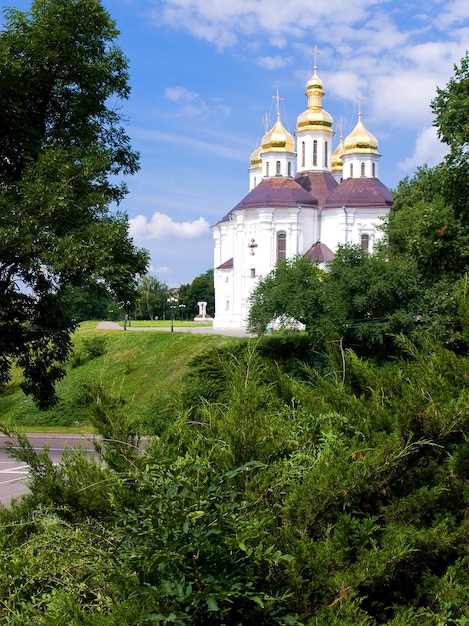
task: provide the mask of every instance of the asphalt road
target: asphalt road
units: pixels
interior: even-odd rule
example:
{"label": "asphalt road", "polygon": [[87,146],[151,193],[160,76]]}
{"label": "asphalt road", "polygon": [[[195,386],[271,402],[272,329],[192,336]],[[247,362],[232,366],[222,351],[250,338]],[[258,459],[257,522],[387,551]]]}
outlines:
{"label": "asphalt road", "polygon": [[[10,458],[3,449],[3,445],[7,438],[5,435],[0,435],[0,501],[3,505],[8,506],[12,498],[23,494],[27,492],[28,466]],[[93,454],[92,436],[86,436],[70,434],[28,434],[29,439],[35,451],[42,451],[46,444],[49,448],[49,455],[54,463],[59,462],[66,447],[75,447],[79,445]]]}

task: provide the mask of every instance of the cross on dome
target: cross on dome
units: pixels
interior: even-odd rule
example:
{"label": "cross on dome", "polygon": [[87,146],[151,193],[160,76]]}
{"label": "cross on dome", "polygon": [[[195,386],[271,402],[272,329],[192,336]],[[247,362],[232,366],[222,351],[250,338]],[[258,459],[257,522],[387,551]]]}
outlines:
{"label": "cross on dome", "polygon": [[361,104],[364,100],[359,91],[357,98],[356,99],[358,103],[358,116],[360,120],[362,114],[361,111]]}
{"label": "cross on dome", "polygon": [[317,57],[319,54],[317,47],[317,46],[315,43],[314,50],[314,70],[315,74],[317,70]]}
{"label": "cross on dome", "polygon": [[276,93],[276,95],[271,97],[276,101],[276,107],[277,117],[280,117],[280,101],[284,99],[279,96],[279,92],[277,88]]}

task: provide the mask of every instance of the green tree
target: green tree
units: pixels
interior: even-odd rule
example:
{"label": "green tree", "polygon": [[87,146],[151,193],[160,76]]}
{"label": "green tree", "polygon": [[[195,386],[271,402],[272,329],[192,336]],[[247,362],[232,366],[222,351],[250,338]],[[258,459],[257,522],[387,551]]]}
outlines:
{"label": "green tree", "polygon": [[188,319],[193,318],[200,312],[197,303],[202,301],[207,302],[207,314],[214,316],[215,298],[214,287],[213,268],[201,275],[196,277],[188,287],[183,286],[187,293],[183,299],[181,291],[179,295],[179,304],[186,304],[184,314]]}
{"label": "green tree", "polygon": [[136,316],[142,319],[148,319],[152,320],[158,318],[163,319],[165,311],[167,298],[169,294],[169,288],[165,283],[161,283],[155,276],[145,275],[139,280],[138,287],[138,293],[134,308],[134,312]]}
{"label": "green tree", "polygon": [[469,263],[469,224],[466,217],[459,214],[454,205],[452,195],[448,191],[448,182],[451,178],[451,169],[445,163],[433,168],[420,168],[412,179],[407,178],[400,182],[396,191],[393,209],[388,217],[385,230],[389,245],[389,252],[393,257],[404,256],[415,261],[426,284],[431,284],[445,278],[456,280],[465,272]]}
{"label": "green tree", "polygon": [[249,321],[250,330],[262,335],[271,320],[281,321],[287,327],[292,325],[292,319],[304,324],[315,348],[325,350],[328,346],[340,341],[343,347],[351,347],[362,355],[371,355],[376,358],[388,358],[400,348],[394,337],[400,333],[410,334],[414,329],[420,311],[417,299],[420,289],[416,265],[410,260],[389,258],[385,245],[374,255],[367,255],[360,246],[343,246],[338,249],[326,272],[303,256],[279,262],[274,270],[258,284],[251,297],[251,307]]}
{"label": "green tree", "polygon": [[324,304],[323,300],[326,272],[301,254],[294,258],[279,261],[274,269],[266,276],[261,278],[250,299],[251,305],[248,322],[249,331],[264,335],[266,328],[273,320],[277,320],[287,326],[297,322],[305,325],[308,331],[316,324],[324,312]]}
{"label": "green tree", "polygon": [[63,300],[68,288],[106,288],[115,301],[131,301],[135,294],[135,276],[146,271],[148,254],[134,246],[128,232],[128,220],[124,214],[110,212],[110,205],[121,201],[127,191],[121,176],[138,171],[138,158],[122,125],[123,118],[116,104],[129,96],[127,61],[115,42],[118,32],[109,15],[98,0],[35,0],[28,13],[10,9],[5,12],[6,24],[0,35],[0,100],[3,117],[0,133],[0,235],[2,242],[0,260],[0,382],[7,382],[13,359],[24,371],[23,390],[34,397],[42,408],[56,401],[54,383],[64,375],[63,364],[70,352],[74,324]]}
{"label": "green tree", "polygon": [[448,162],[464,167],[468,165],[469,130],[467,123],[469,108],[469,50],[466,54],[461,60],[460,66],[454,65],[454,75],[448,83],[445,89],[437,88],[437,95],[431,103],[432,110],[435,115],[434,127],[436,125],[439,138],[450,147],[450,152]]}
{"label": "green tree", "polygon": [[372,255],[365,253],[360,246],[340,246],[329,266],[324,288],[326,292],[325,298],[327,314],[325,321],[332,337],[341,338],[345,347],[350,347],[360,354],[380,359],[388,359],[401,351],[400,341],[395,339],[399,334],[412,335],[421,316],[420,300],[421,292],[420,278],[416,263],[411,258],[390,256],[387,246],[383,245]]}
{"label": "green tree", "polygon": [[469,135],[467,120],[469,113],[469,54],[467,50],[465,55],[461,60],[460,65],[454,65],[454,75],[449,81],[445,88],[437,88],[437,95],[431,103],[432,110],[435,115],[434,125],[437,129],[438,136],[449,148],[449,152],[444,161],[443,175],[443,195],[447,203],[450,203],[458,220],[465,226],[469,228],[469,155],[468,151]]}
{"label": "green tree", "polygon": [[69,287],[64,294],[64,303],[68,310],[71,316],[79,322],[89,320],[98,320],[107,319],[109,312],[109,308],[112,302],[108,295],[99,293],[91,293],[80,287]]}

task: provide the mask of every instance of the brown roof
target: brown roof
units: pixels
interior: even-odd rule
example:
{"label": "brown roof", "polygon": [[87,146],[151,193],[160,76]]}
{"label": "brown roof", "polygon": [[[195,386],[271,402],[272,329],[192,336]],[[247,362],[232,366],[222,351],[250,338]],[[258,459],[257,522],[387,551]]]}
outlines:
{"label": "brown roof", "polygon": [[391,207],[393,203],[393,198],[391,193],[387,187],[378,179],[362,177],[364,178],[351,178],[343,180],[338,186],[325,197],[322,203],[323,208],[334,208],[342,206],[359,207]]}
{"label": "brown roof", "polygon": [[264,179],[239,203],[224,217],[222,221],[228,220],[233,211],[249,208],[255,208],[270,207],[274,208],[307,207],[316,208],[318,205],[318,200],[293,179],[285,178],[279,176]]}
{"label": "brown roof", "polygon": [[306,258],[307,256],[312,261],[318,261],[324,263],[329,263],[335,256],[333,252],[324,244],[318,241],[305,253]]}
{"label": "brown roof", "polygon": [[231,269],[234,267],[233,258],[231,258],[220,265],[215,269]]}
{"label": "brown roof", "polygon": [[305,189],[316,197],[321,205],[324,197],[332,191],[337,188],[338,184],[331,172],[313,171],[309,171],[305,172],[297,173],[295,180]]}

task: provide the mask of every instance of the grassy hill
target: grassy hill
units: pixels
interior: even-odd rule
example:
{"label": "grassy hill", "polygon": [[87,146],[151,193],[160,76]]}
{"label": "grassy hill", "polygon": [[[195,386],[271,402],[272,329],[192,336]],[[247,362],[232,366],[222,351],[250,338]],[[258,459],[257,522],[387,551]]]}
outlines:
{"label": "grassy hill", "polygon": [[4,425],[19,427],[29,430],[91,430],[89,419],[89,405],[101,390],[126,406],[127,416],[143,425],[151,425],[161,407],[174,397],[187,370],[187,365],[190,360],[213,347],[241,341],[240,339],[215,335],[201,335],[188,333],[148,332],[125,332],[96,330],[96,323],[88,322],[81,325],[74,336],[74,353],[67,367],[67,376],[56,386],[61,400],[53,409],[39,412],[30,398],[26,397],[20,389],[21,373],[15,370],[11,383],[7,385],[0,396],[0,422]]}

